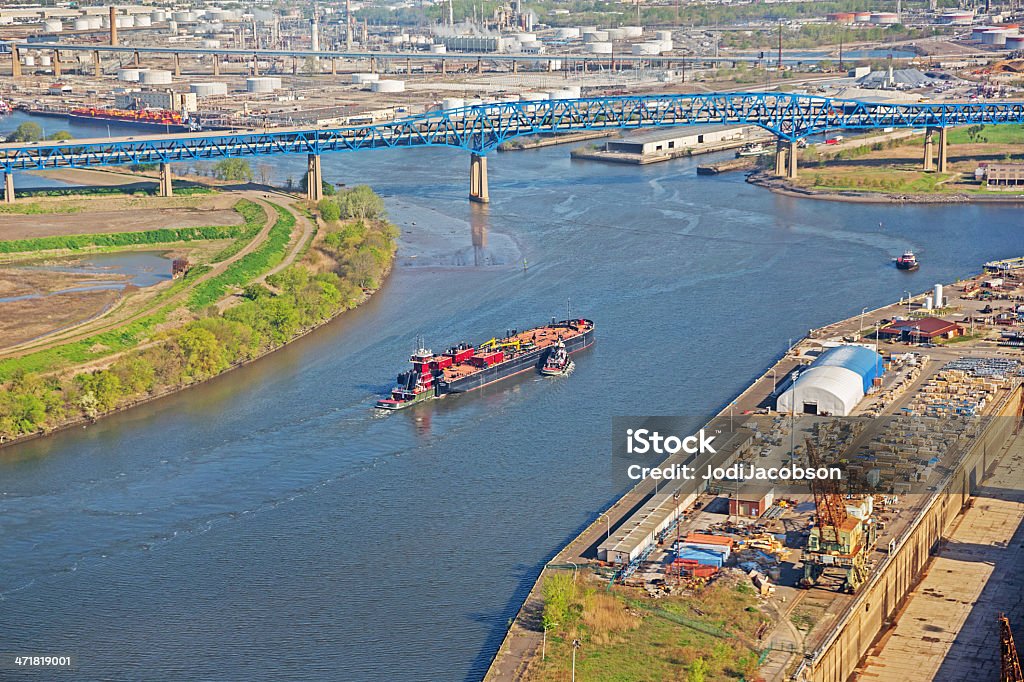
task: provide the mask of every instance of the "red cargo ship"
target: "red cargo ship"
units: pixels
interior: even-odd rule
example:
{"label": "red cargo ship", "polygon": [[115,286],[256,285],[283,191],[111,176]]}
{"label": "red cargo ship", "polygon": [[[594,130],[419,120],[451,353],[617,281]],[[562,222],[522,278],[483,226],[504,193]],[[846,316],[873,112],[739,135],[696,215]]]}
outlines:
{"label": "red cargo ship", "polygon": [[97,107],[82,107],[71,109],[68,113],[68,117],[72,119],[97,120],[133,124],[137,124],[178,128],[188,128],[188,122],[180,112],[158,109],[127,110]]}
{"label": "red cargo ship", "polygon": [[390,397],[378,400],[375,407],[386,410],[398,410],[426,400],[442,397],[450,393],[468,392],[525,371],[542,369],[551,353],[562,352],[571,354],[590,346],[594,340],[594,322],[584,319],[570,319],[522,331],[514,330],[503,338],[493,338],[476,346],[463,343],[437,356],[421,345],[410,359],[414,368],[398,375],[396,386],[392,389]]}

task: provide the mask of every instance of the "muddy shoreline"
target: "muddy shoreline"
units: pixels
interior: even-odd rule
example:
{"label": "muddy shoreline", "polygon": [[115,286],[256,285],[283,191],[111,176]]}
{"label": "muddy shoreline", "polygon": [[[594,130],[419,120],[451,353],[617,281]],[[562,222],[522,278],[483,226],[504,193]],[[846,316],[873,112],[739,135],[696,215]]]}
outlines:
{"label": "muddy shoreline", "polygon": [[975,195],[962,193],[940,194],[904,194],[847,190],[816,190],[798,186],[783,179],[762,171],[747,175],[747,182],[764,188],[774,193],[785,196],[826,201],[837,201],[849,203],[890,204],[965,204],[969,203],[986,204],[1024,204],[1024,193],[1008,193],[1004,196],[994,195]]}

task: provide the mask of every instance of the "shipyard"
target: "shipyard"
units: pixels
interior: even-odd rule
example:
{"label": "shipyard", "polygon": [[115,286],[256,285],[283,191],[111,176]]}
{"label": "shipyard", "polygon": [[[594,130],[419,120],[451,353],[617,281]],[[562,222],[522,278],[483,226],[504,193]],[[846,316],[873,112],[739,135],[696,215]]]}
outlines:
{"label": "shipyard", "polygon": [[0,529],[6,559],[0,577],[0,678],[20,680],[202,679],[517,682],[1024,682],[1016,640],[1023,636],[1024,490],[1024,266],[1020,235],[1024,175],[1024,9],[1014,2],[644,0],[496,0],[359,0],[105,3],[58,0],[0,6]]}

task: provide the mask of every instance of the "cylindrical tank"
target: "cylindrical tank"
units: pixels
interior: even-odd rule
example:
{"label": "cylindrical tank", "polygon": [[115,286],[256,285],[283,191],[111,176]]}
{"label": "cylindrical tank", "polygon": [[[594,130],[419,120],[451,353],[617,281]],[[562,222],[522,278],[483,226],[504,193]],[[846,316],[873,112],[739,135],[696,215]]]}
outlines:
{"label": "cylindrical tank", "polygon": [[537,101],[546,100],[550,98],[549,93],[543,92],[528,91],[520,94],[521,101]]}
{"label": "cylindrical tank", "polygon": [[624,31],[627,38],[640,38],[643,34],[643,27],[639,26],[624,26],[620,28]]}
{"label": "cylindrical tank", "polygon": [[943,295],[943,286],[941,283],[937,283],[934,285],[933,296],[936,307],[941,308],[943,307],[944,300]]}
{"label": "cylindrical tank", "polygon": [[144,84],[171,84],[173,81],[172,72],[166,70],[152,69],[139,72],[140,82]]}
{"label": "cylindrical tank", "polygon": [[537,36],[533,33],[520,33],[512,36],[520,42],[533,42],[537,41]]}
{"label": "cylindrical tank", "polygon": [[1018,36],[1007,36],[1006,40],[1005,47],[1010,50],[1024,50],[1024,36]]}
{"label": "cylindrical tank", "polygon": [[199,97],[221,96],[226,95],[228,91],[227,84],[223,82],[206,82],[204,83],[196,83],[190,84],[190,91],[194,93]]}
{"label": "cylindrical tank", "polygon": [[838,12],[834,13],[831,13],[826,16],[828,20],[835,23],[847,24],[852,23],[855,19],[855,14],[851,12]]}
{"label": "cylindrical tank", "polygon": [[560,71],[563,67],[562,59],[549,59],[533,63],[538,68],[539,68],[551,71]]}
{"label": "cylindrical tank", "polygon": [[139,82],[141,79],[141,74],[148,69],[136,68],[123,68],[118,70],[117,79],[123,82]]}
{"label": "cylindrical tank", "polygon": [[854,12],[854,22],[869,22],[871,18],[871,12],[865,12]]}
{"label": "cylindrical tank", "polygon": [[43,31],[47,33],[54,33],[61,32],[63,29],[62,21],[58,20],[54,20],[50,19],[43,22]]}
{"label": "cylindrical tank", "polygon": [[25,66],[33,67],[36,63],[36,59],[34,55],[25,55],[23,58],[23,62]]}
{"label": "cylindrical tank", "polygon": [[134,16],[128,15],[117,17],[117,24],[118,28],[130,28],[135,26],[135,21]]}
{"label": "cylindrical tank", "polygon": [[991,29],[982,35],[982,43],[987,45],[998,46],[1005,46],[1006,42],[1006,32],[1002,29]]}
{"label": "cylindrical tank", "polygon": [[446,98],[442,100],[441,107],[444,110],[454,109],[461,108],[465,106],[465,100],[462,98]]}
{"label": "cylindrical tank", "polygon": [[152,24],[151,16],[147,15],[137,15],[134,17],[135,27],[150,27]]}
{"label": "cylindrical tank", "polygon": [[377,82],[371,83],[371,92],[381,92],[392,93],[403,92],[405,89],[405,85],[404,81],[394,80],[378,80]]}
{"label": "cylindrical tank", "polygon": [[434,54],[447,54],[447,49],[444,44],[434,44],[430,46],[430,52]]}
{"label": "cylindrical tank", "polygon": [[351,76],[351,82],[354,84],[368,84],[379,80],[379,74],[371,73],[353,73]]}
{"label": "cylindrical tank", "polygon": [[594,54],[612,54],[613,50],[613,46],[611,42],[592,42],[587,44],[587,51]]}
{"label": "cylindrical tank", "polygon": [[869,19],[870,23],[884,25],[899,24],[899,17],[896,13],[886,12],[876,12],[869,15]]}
{"label": "cylindrical tank", "polygon": [[929,295],[925,297],[924,302],[924,310],[933,310],[933,297]]}
{"label": "cylindrical tank", "polygon": [[609,40],[614,41],[619,41],[623,40],[627,37],[626,33],[623,29],[619,28],[611,28],[606,31]]}
{"label": "cylindrical tank", "polygon": [[102,18],[98,17],[87,17],[88,29],[93,30],[100,29],[103,24]]}
{"label": "cylindrical tank", "polygon": [[167,20],[167,15],[166,11],[162,10],[153,10],[150,14],[151,21],[154,23],[161,23]]}
{"label": "cylindrical tank", "polygon": [[672,30],[657,30],[655,33],[655,39],[662,41],[670,41],[673,39]]}
{"label": "cylindrical tank", "polygon": [[553,90],[549,91],[549,97],[551,100],[555,100],[574,99],[573,93],[571,91],[563,89]]}
{"label": "cylindrical tank", "polygon": [[593,31],[582,34],[585,43],[602,42],[607,42],[609,38],[607,31]]}
{"label": "cylindrical tank", "polygon": [[216,49],[221,47],[221,41],[216,39],[203,39],[201,42],[201,47],[211,49]]}
{"label": "cylindrical tank", "polygon": [[578,28],[567,27],[558,29],[555,36],[556,40],[567,40],[578,39],[580,36],[580,29]]}
{"label": "cylindrical tank", "polygon": [[277,77],[251,77],[246,79],[246,91],[252,93],[267,93],[275,91],[281,87],[281,79]]}
{"label": "cylindrical tank", "polygon": [[662,41],[649,41],[641,43],[634,43],[631,48],[632,54],[640,56],[645,55],[660,55],[662,48]]}
{"label": "cylindrical tank", "polygon": [[196,17],[194,13],[186,11],[176,11],[171,14],[171,18],[175,21],[180,23],[184,23],[191,22],[195,21]]}
{"label": "cylindrical tank", "polygon": [[982,40],[983,35],[992,29],[988,26],[979,26],[972,28],[971,39],[972,40],[978,41]]}
{"label": "cylindrical tank", "polygon": [[39,65],[44,66],[52,66],[52,57],[49,55],[41,55],[39,58]]}

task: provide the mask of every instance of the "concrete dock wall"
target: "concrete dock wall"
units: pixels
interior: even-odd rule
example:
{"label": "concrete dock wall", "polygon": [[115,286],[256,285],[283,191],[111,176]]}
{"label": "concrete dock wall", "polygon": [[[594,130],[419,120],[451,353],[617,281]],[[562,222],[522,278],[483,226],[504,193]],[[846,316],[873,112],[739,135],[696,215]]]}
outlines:
{"label": "concrete dock wall", "polygon": [[851,604],[847,612],[817,651],[810,654],[798,671],[797,678],[809,682],[847,682],[874,641],[900,607],[917,581],[947,530],[964,509],[972,491],[976,489],[1011,435],[1022,390],[1019,386],[1010,393],[997,412],[998,417],[989,421],[981,437],[975,441],[958,466],[948,477],[944,486],[936,493],[926,509],[895,544],[893,551]]}

